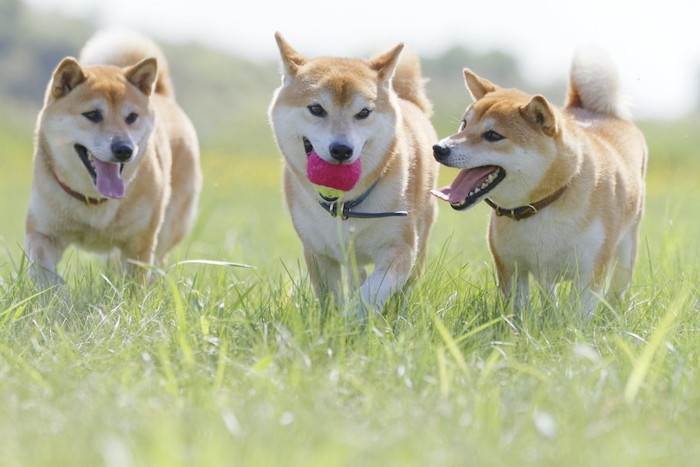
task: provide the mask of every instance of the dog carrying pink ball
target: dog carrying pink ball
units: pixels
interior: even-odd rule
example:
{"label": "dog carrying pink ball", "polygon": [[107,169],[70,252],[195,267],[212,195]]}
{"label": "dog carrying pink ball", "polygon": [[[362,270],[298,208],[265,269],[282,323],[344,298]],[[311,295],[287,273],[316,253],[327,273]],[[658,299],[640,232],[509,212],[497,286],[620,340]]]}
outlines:
{"label": "dog carrying pink ball", "polygon": [[350,164],[336,164],[330,163],[321,158],[314,150],[308,155],[307,162],[307,176],[310,182],[316,185],[322,195],[331,198],[337,198],[344,192],[350,191],[357,183],[362,173],[361,160],[359,158]]}

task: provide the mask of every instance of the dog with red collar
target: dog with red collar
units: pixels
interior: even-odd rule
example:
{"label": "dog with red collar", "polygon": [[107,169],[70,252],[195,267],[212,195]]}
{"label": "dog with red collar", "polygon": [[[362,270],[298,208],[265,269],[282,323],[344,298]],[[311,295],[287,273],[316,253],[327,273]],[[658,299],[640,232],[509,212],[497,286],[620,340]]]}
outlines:
{"label": "dog with red collar", "polygon": [[172,248],[185,237],[193,223],[202,182],[197,135],[192,124],[175,100],[166,62],[160,49],[148,39],[135,33],[111,31],[99,33],[84,46],[79,60],[67,56],[57,65],[46,91],[45,101],[37,122],[33,174],[30,203],[26,219],[26,249],[32,277],[42,288],[62,282],[56,268],[66,248],[71,245],[102,253],[120,252],[125,267],[133,271],[144,271],[128,261],[163,264]]}

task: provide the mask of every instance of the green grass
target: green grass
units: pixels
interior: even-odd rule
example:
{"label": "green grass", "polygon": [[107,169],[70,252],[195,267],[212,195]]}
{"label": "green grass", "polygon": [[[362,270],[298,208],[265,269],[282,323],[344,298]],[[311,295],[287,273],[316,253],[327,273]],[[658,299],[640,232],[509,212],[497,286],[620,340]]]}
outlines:
{"label": "green grass", "polygon": [[[462,214],[443,206],[431,241],[427,272],[407,293],[391,301],[384,315],[363,326],[349,324],[337,313],[322,312],[315,302],[301,259],[301,249],[280,195],[280,169],[277,155],[243,156],[205,152],[203,161],[206,180],[197,227],[172,258],[232,261],[254,265],[252,269],[199,264],[178,265],[152,287],[145,290],[110,272],[93,256],[71,248],[60,266],[73,300],[68,306],[49,291],[37,296],[26,279],[21,247],[29,187],[31,143],[29,135],[1,130],[0,208],[2,213],[0,271],[0,466],[146,466],[211,465],[274,466],[631,465],[694,465],[700,457],[700,406],[699,219],[693,209],[700,201],[697,122],[645,126],[651,149],[647,205],[634,281],[626,301],[600,311],[591,323],[581,324],[567,310],[536,302],[519,322],[499,298],[485,240],[487,209],[481,206]],[[455,175],[444,169],[445,181]]]}

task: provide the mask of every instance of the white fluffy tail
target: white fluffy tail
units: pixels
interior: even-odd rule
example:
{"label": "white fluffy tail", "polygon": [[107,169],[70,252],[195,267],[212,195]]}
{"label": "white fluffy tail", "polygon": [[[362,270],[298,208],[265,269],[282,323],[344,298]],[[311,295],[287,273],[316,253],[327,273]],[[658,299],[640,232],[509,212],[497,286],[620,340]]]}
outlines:
{"label": "white fluffy tail", "polygon": [[629,102],[626,96],[622,94],[617,68],[607,53],[599,48],[588,47],[579,49],[576,53],[571,68],[569,85],[566,103],[566,107],[580,107],[593,112],[611,116],[622,119],[630,119]]}
{"label": "white fluffy tail", "polygon": [[160,47],[148,37],[134,31],[118,29],[110,29],[97,32],[85,45],[81,51],[79,60],[82,65],[112,65],[120,67],[130,66],[145,58],[152,57],[156,58],[158,65],[158,77],[155,90],[160,95],[170,95],[174,94],[167,61]]}

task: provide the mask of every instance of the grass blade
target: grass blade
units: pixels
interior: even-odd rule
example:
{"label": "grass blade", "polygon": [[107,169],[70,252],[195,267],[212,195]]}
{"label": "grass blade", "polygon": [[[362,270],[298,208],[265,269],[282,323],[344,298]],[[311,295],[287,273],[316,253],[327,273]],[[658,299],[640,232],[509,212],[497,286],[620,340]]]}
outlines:
{"label": "grass blade", "polygon": [[666,336],[676,322],[683,306],[686,302],[688,291],[674,302],[673,302],[651,335],[634,365],[625,387],[624,396],[625,401],[629,404],[634,402],[640,389],[646,378],[651,370],[653,361],[659,350],[663,348],[662,345]]}

